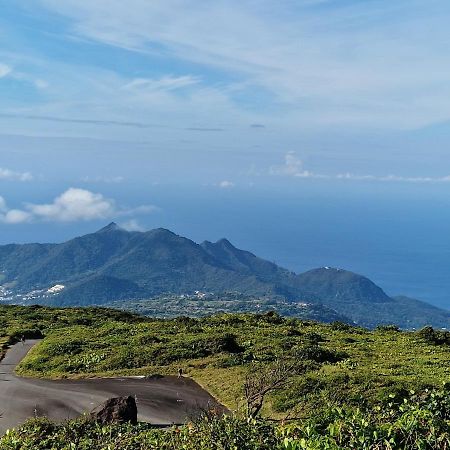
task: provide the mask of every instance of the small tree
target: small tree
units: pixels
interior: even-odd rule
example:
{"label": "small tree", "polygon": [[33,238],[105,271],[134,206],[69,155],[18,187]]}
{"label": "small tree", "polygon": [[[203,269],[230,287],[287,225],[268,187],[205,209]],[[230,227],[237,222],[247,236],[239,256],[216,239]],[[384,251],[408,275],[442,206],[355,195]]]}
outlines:
{"label": "small tree", "polygon": [[248,417],[254,418],[259,414],[263,406],[265,398],[270,393],[282,389],[289,383],[292,376],[298,372],[298,366],[295,362],[291,362],[283,360],[277,360],[275,363],[267,367],[260,365],[254,365],[252,369],[247,373],[244,383],[244,392]]}

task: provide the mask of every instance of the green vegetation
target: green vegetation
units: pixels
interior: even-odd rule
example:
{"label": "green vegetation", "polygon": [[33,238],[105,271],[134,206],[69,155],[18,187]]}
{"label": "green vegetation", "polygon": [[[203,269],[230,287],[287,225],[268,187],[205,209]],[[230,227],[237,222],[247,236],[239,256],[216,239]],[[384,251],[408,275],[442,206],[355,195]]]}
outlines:
{"label": "green vegetation", "polygon": [[1,347],[0,360],[9,345],[19,341],[22,335],[27,339],[36,338],[41,338],[45,336],[51,336],[54,331],[68,327],[83,324],[87,326],[93,326],[124,321],[129,324],[137,323],[144,320],[138,316],[133,315],[129,313],[113,310],[96,308],[82,309],[45,308],[40,306],[32,306],[28,307],[0,305],[0,343]]}
{"label": "green vegetation", "polygon": [[221,313],[262,313],[270,311],[276,311],[282,316],[325,322],[342,321],[351,323],[351,320],[330,308],[320,304],[290,302],[278,297],[256,297],[234,292],[227,292],[220,294],[181,295],[162,295],[148,299],[134,300],[126,300],[110,302],[103,305],[110,308],[121,309],[149,317],[166,318],[174,318],[183,315],[188,311],[190,317],[201,317]]}
{"label": "green vegetation", "polygon": [[84,418],[59,425],[54,424],[44,419],[32,420],[0,439],[0,450],[39,450],[50,449],[81,450],[100,449],[131,450],[135,449],[160,450],[320,450],[370,449],[385,450],[418,449],[429,450],[438,449],[445,450],[450,448],[450,398],[448,386],[441,390],[424,391],[419,394],[412,392],[399,396],[392,395],[375,409],[359,408],[332,408],[314,418],[299,423],[285,424],[275,424],[259,419],[247,419],[236,416],[222,417],[209,413],[195,422],[182,427],[165,430],[157,430],[146,424],[132,425],[114,425],[104,426]]}
{"label": "green vegetation", "polygon": [[327,325],[314,322],[282,317],[272,312],[261,314],[224,314],[203,318],[150,319],[124,312],[105,309],[55,309],[40,307],[0,306],[3,343],[15,341],[23,334],[29,337],[45,335],[43,342],[33,349],[18,368],[19,375],[56,378],[127,374],[175,374],[180,367],[232,410],[243,409],[243,382],[248,372],[258,372],[280,360],[295,364],[287,384],[269,396],[263,411],[265,416],[274,418],[293,417],[308,417],[330,405],[339,407],[374,406],[393,394],[439,386],[450,378],[450,347],[442,337],[445,333],[428,329],[418,332],[403,332],[394,327],[385,327],[372,331],[338,322]]}
{"label": "green vegetation", "polygon": [[[47,377],[81,377],[98,375],[175,373],[180,366],[235,413],[223,418],[209,412],[202,418],[181,428],[160,431],[146,424],[102,426],[85,418],[56,425],[43,419],[34,420],[0,438],[0,449],[154,449],[217,450],[276,449],[284,450],[317,449],[450,449],[450,391],[444,383],[449,379],[450,333],[426,328],[416,332],[402,332],[395,326],[382,326],[373,331],[339,322],[328,324],[283,317],[273,312],[261,314],[223,314],[202,318],[151,319],[120,311],[98,308],[76,309],[54,309],[42,307],[0,306],[1,344],[5,346],[18,340],[22,334],[29,338],[44,336],[43,341],[33,349],[17,370],[21,375]],[[249,377],[264,377],[281,361],[289,370],[285,382],[268,395],[260,418],[246,418],[244,386]]]}

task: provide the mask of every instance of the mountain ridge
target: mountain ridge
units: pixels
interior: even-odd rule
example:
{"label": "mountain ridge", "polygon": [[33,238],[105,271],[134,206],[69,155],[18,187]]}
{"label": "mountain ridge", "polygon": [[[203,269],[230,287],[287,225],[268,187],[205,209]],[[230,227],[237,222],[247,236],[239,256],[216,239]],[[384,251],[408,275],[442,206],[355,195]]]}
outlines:
{"label": "mountain ridge", "polygon": [[[34,301],[46,304],[72,306],[109,303],[113,301],[151,298],[167,294],[181,295],[201,291],[218,294],[232,291],[255,297],[298,303],[322,305],[361,325],[373,327],[379,324],[395,323],[407,328],[431,325],[450,328],[450,313],[423,302],[405,297],[390,297],[378,286],[366,277],[346,270],[324,267],[297,274],[261,258],[250,252],[236,248],[229,240],[222,238],[215,242],[205,241],[199,244],[164,228],[158,228],[144,232],[127,231],[113,222],[93,233],[76,237],[60,244],[12,244],[0,247],[1,290],[4,301]],[[49,288],[59,286],[56,291]]]}

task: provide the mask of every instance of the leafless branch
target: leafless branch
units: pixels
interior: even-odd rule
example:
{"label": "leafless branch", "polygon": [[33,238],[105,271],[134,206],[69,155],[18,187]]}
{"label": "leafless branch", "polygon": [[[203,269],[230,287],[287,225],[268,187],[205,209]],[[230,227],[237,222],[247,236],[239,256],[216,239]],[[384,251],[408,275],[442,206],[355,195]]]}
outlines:
{"label": "leafless branch", "polygon": [[256,417],[260,412],[263,406],[265,398],[270,393],[282,389],[289,383],[292,376],[299,372],[297,363],[280,360],[268,367],[260,366],[254,366],[248,373],[244,382],[244,392],[248,417]]}

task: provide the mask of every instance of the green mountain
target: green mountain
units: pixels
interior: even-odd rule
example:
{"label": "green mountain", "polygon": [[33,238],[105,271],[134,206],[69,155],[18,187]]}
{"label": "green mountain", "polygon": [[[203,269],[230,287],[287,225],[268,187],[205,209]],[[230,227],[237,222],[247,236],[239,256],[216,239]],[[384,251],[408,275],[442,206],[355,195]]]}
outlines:
{"label": "green mountain", "polygon": [[[157,229],[146,232],[127,232],[113,223],[97,232],[76,238],[61,244],[36,244],[0,246],[1,295],[4,302],[29,304],[38,303],[57,305],[100,305],[118,301],[154,299],[163,295],[192,295],[196,292],[219,295],[234,292],[267,304],[278,302],[279,310],[286,310],[286,304],[292,304],[294,310],[302,305],[313,305],[315,319],[320,311],[327,311],[327,317],[341,317],[365,326],[394,323],[406,328],[421,327],[428,324],[438,327],[450,327],[450,313],[417,300],[400,297],[392,298],[367,278],[344,270],[327,268],[315,269],[299,275],[280,267],[249,252],[235,248],[226,238],[214,243],[206,241],[199,244],[164,229]],[[248,309],[252,311],[252,301],[246,301]],[[235,311],[236,304],[228,307]]]}
{"label": "green mountain", "polygon": [[320,268],[298,275],[302,287],[318,296],[323,304],[350,318],[357,323],[371,328],[380,325],[395,324],[405,329],[420,328],[428,324],[441,328],[449,328],[450,319],[450,313],[425,302],[403,296],[390,297],[379,287],[366,277],[342,269],[326,268]]}

